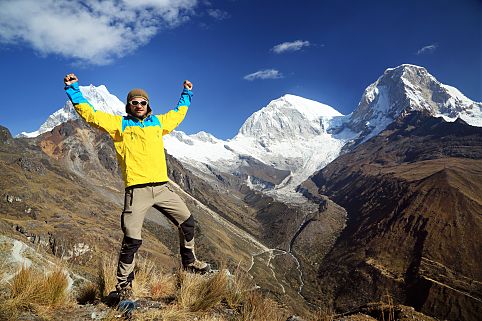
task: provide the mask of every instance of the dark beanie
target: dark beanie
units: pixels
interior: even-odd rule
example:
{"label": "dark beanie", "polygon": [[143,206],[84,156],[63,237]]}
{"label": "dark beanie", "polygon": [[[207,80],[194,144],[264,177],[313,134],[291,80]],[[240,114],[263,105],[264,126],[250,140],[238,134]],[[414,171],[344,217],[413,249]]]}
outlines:
{"label": "dark beanie", "polygon": [[128,94],[127,99],[127,103],[129,103],[133,98],[137,97],[141,97],[148,101],[149,101],[148,95],[146,91],[142,89],[138,88],[134,88],[136,89],[132,89]]}
{"label": "dark beanie", "polygon": [[141,97],[148,101],[147,110],[147,114],[150,114],[152,111],[150,107],[148,94],[147,93],[145,90],[139,88],[135,88],[130,91],[127,96],[126,109],[126,113],[129,114],[130,114],[129,102],[134,98],[139,97]]}

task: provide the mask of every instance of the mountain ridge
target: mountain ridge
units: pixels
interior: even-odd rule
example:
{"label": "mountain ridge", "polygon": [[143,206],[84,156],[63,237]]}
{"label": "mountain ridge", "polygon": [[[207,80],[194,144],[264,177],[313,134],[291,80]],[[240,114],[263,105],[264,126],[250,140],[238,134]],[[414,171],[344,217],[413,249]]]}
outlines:
{"label": "mountain ridge", "polygon": [[[182,141],[177,147],[196,156],[195,149],[210,161],[190,161],[167,154],[169,177],[189,195],[180,192],[191,210],[197,214],[200,250],[214,260],[222,256],[230,259],[230,265],[240,264],[268,291],[284,302],[301,309],[309,305],[323,306],[341,313],[377,299],[389,292],[397,302],[406,303],[429,314],[459,320],[469,320],[480,292],[474,272],[478,270],[476,250],[479,221],[471,215],[479,210],[482,189],[479,185],[481,150],[480,127],[470,126],[460,117],[449,123],[432,108],[411,109],[412,98],[404,89],[406,85],[400,75],[408,68],[407,78],[413,77],[423,86],[434,81],[418,67],[404,66],[396,71],[389,70],[378,84],[385,87],[385,97],[372,86],[363,107],[372,111],[358,116],[361,121],[350,123],[353,115],[341,116],[318,111],[307,116],[298,112],[297,99],[291,95],[268,106],[277,116],[266,113],[274,124],[263,129],[273,133],[254,132],[252,139],[265,144],[236,145],[234,140],[224,141],[202,132],[191,136],[178,131],[165,138],[167,147],[170,139]],[[8,169],[2,174],[11,182],[19,179],[27,186],[55,169],[55,174],[74,183],[78,175],[88,181],[99,205],[102,197],[119,207],[122,202],[122,188],[111,141],[106,134],[90,127],[80,120],[70,120],[35,138],[12,139],[8,131],[0,127],[0,149],[15,154],[1,153],[0,165]],[[35,195],[19,194],[17,187],[8,186],[4,207],[9,222],[14,215],[19,222],[18,230],[37,239],[36,228],[43,225],[41,218],[54,223],[56,252],[72,246],[71,240],[63,242],[61,237],[66,224],[60,215],[45,212],[45,208],[24,208],[17,198],[31,202],[34,198],[61,208],[77,227],[85,223],[86,210],[82,209],[83,216],[77,217],[68,207],[77,205],[78,198],[59,196],[58,191],[45,194],[35,187]],[[149,236],[166,245],[164,258],[172,264],[176,249],[169,223],[150,214],[145,226]],[[329,145],[324,141],[309,140],[310,135],[316,139],[346,139],[345,145],[339,144],[330,163],[319,172],[308,166],[319,164],[309,157],[325,156]],[[299,185],[292,173],[296,170],[312,177]],[[460,235],[476,237],[467,247],[460,241]],[[450,300],[456,304],[459,314],[444,308]],[[283,186],[288,187],[283,195],[272,193]],[[386,124],[388,117],[390,121],[378,134],[376,124]],[[41,156],[42,161],[31,160],[25,155]],[[467,109],[480,108],[478,103],[469,103]],[[68,183],[66,190],[82,191]],[[452,245],[445,237],[444,233],[455,239]],[[358,126],[362,129],[356,133],[349,128]],[[221,155],[208,148],[215,145]],[[115,221],[113,213],[108,224]],[[307,148],[305,153],[296,148]]]}
{"label": "mountain ridge", "polygon": [[[206,132],[189,135],[182,132],[174,132],[165,138],[165,145],[168,152],[183,162],[206,173],[211,172],[209,168],[244,176],[245,180],[254,188],[275,196],[289,198],[296,197],[295,188],[316,171],[321,169],[341,154],[376,135],[397,118],[402,113],[414,110],[426,109],[435,117],[442,117],[451,122],[460,117],[470,124],[476,126],[482,126],[482,103],[473,102],[453,87],[440,83],[423,67],[407,64],[403,64],[394,68],[387,68],[382,76],[366,88],[358,105],[350,115],[343,115],[330,106],[308,99],[290,94],[285,94],[254,113],[247,119],[233,138],[226,140],[221,140]],[[124,104],[114,96],[110,94],[105,86],[91,86],[81,87],[82,91],[97,109],[118,114],[124,114]],[[72,107],[71,103],[67,102],[63,109],[56,112],[41,127],[37,132],[22,135],[30,137],[49,130],[52,126],[68,119],[78,117]],[[261,178],[246,172],[247,159],[250,159],[249,166],[254,164],[261,169],[275,168],[289,173],[283,181],[265,176]],[[321,150],[316,146],[325,146]]]}
{"label": "mountain ridge", "polygon": [[[439,83],[424,67],[406,64],[393,68],[388,68],[383,75],[366,89],[356,109],[350,115],[342,115],[329,105],[325,109],[334,111],[323,115],[321,107],[316,117],[298,118],[301,113],[292,113],[292,110],[299,111],[305,109],[303,105],[293,106],[291,101],[286,102],[285,96],[270,102],[267,106],[256,112],[243,124],[239,133],[233,138],[226,141],[216,139],[212,144],[197,141],[195,136],[183,134],[166,138],[166,149],[182,161],[202,169],[205,163],[221,171],[237,172],[242,167],[241,156],[247,154],[268,166],[292,172],[283,182],[274,184],[268,179],[259,180],[255,177],[246,177],[253,187],[279,197],[295,197],[292,191],[313,173],[327,165],[335,158],[378,134],[399,116],[414,110],[426,110],[433,117],[441,117],[448,121],[456,121],[460,117],[473,126],[482,126],[482,103],[473,102],[452,87]],[[301,122],[305,124],[302,131],[295,131]],[[190,140],[187,146],[183,144],[183,140]],[[312,105],[325,106],[312,101]],[[297,98],[292,95],[286,95],[290,98]],[[294,100],[305,101],[304,98]],[[324,149],[316,148],[323,145]]]}

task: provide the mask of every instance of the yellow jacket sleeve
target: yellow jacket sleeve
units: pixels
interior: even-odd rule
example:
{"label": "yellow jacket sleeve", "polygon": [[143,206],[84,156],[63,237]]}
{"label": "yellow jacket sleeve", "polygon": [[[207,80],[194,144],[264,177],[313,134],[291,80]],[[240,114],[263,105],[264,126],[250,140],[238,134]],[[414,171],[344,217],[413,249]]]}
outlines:
{"label": "yellow jacket sleeve", "polygon": [[101,129],[105,131],[112,137],[120,135],[122,128],[122,116],[109,114],[102,111],[96,110],[94,108],[81,93],[79,87],[78,82],[66,87],[66,92],[68,96],[73,104],[75,109],[80,116],[82,118],[89,124],[97,128]]}

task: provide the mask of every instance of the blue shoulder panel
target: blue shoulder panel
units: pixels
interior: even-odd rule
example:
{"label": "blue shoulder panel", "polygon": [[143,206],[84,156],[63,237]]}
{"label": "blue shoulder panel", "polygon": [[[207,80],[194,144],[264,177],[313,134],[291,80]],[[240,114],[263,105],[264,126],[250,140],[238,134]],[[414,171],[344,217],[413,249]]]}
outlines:
{"label": "blue shoulder panel", "polygon": [[158,126],[162,128],[162,126],[158,118],[152,115],[147,116],[143,121],[142,121],[137,118],[130,115],[128,115],[123,117],[122,124],[122,132],[124,132],[125,128],[128,127],[147,127]]}
{"label": "blue shoulder panel", "polygon": [[144,126],[160,126],[161,128],[160,120],[159,122],[158,118],[152,115],[149,115],[144,121]]}

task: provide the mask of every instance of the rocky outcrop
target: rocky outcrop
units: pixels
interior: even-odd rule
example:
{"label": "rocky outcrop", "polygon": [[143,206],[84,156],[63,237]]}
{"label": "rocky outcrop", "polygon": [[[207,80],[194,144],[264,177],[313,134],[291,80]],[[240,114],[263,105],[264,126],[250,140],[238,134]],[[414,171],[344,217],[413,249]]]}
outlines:
{"label": "rocky outcrop", "polygon": [[66,167],[80,176],[92,178],[95,178],[99,184],[108,185],[114,188],[121,190],[123,186],[122,179],[120,175],[120,169],[117,163],[115,151],[112,141],[108,135],[101,130],[89,128],[82,120],[70,120],[56,127],[49,132],[44,133],[36,139],[42,151],[51,157],[62,162]]}
{"label": "rocky outcrop", "polygon": [[7,143],[12,140],[12,136],[8,128],[4,127],[0,125],[0,143]]}
{"label": "rocky outcrop", "polygon": [[26,157],[21,157],[16,160],[16,164],[21,167],[24,171],[33,172],[37,173],[41,175],[45,174],[46,169],[43,163],[37,159],[34,159]]}

